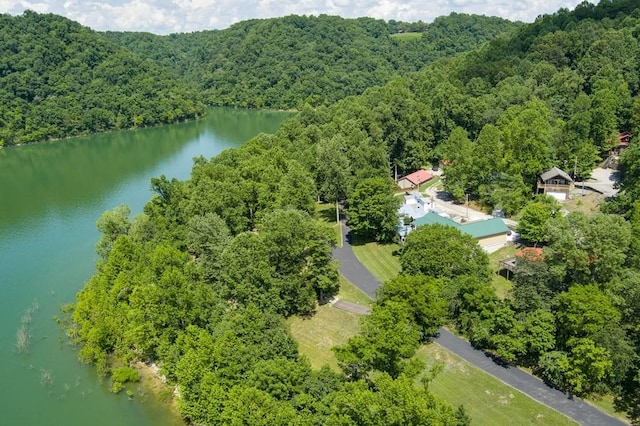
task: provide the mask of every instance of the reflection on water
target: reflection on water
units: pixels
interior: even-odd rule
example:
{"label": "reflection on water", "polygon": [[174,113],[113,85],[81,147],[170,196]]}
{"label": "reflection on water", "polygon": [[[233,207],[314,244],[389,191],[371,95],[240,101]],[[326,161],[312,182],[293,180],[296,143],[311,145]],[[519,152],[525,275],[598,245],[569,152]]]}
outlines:
{"label": "reflection on water", "polygon": [[[94,247],[99,237],[94,224],[102,212],[126,202],[136,214],[150,197],[150,178],[161,174],[182,179],[188,178],[193,158],[201,155],[211,157],[224,149],[237,146],[261,132],[273,132],[288,115],[283,113],[220,109],[212,109],[206,118],[200,121],[157,128],[107,134],[37,145],[0,149],[0,338],[2,424],[101,425],[175,425],[177,420],[140,389],[134,387],[135,399],[109,393],[109,383],[101,383],[92,369],[78,363],[76,353],[64,343],[63,332],[52,319],[59,314],[60,306],[74,300],[74,296],[94,270],[96,257]],[[27,350],[19,350],[18,343],[26,340]]]}

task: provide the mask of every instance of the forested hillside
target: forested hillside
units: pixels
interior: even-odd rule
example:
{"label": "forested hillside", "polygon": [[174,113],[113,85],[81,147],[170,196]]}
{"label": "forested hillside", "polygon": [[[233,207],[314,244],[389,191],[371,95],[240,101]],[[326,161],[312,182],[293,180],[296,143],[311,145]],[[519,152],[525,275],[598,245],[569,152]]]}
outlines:
{"label": "forested hillside", "polygon": [[629,12],[632,2],[618,1],[596,7],[585,4],[570,12],[566,10],[544,17],[506,37],[502,37],[460,57],[439,60],[422,71],[397,78],[383,87],[371,88],[359,97],[348,98],[328,108],[305,109],[278,134],[297,145],[301,153],[306,145],[314,145],[312,159],[320,194],[328,199],[345,197],[361,177],[375,168],[380,176],[388,176],[389,168],[397,164],[400,175],[433,163],[443,163],[446,177],[445,186],[459,201],[467,195],[489,207],[500,207],[511,214],[524,206],[532,194],[537,175],[543,170],[554,165],[573,173],[575,167],[578,179],[587,178],[592,167],[605,158],[617,141],[616,135],[622,131],[637,132],[640,127],[638,14],[637,8]]}
{"label": "forested hillside", "polygon": [[[285,124],[276,136],[283,144],[297,147],[297,158],[314,172],[319,195],[330,200],[346,198],[351,206],[366,191],[379,202],[379,210],[392,210],[371,179],[388,179],[394,163],[404,173],[434,162],[444,165],[444,187],[460,201],[467,195],[489,208],[499,207],[512,214],[524,207],[522,223],[528,241],[543,250],[524,253],[512,292],[504,299],[498,298],[492,286],[486,259],[472,254],[472,244],[441,229],[427,227],[409,235],[400,256],[403,276],[393,283],[397,299],[412,303],[407,288],[426,286],[429,294],[439,288],[448,305],[449,320],[477,346],[508,362],[528,366],[549,383],[569,393],[581,395],[613,395],[617,406],[637,422],[640,414],[640,351],[637,242],[640,238],[638,195],[640,186],[640,150],[634,140],[620,158],[623,176],[621,195],[603,207],[604,211],[625,214],[559,215],[560,206],[551,199],[532,199],[537,175],[554,164],[583,179],[616,145],[618,132],[640,133],[640,10],[634,1],[607,1],[595,6],[585,2],[574,11],[562,10],[458,58],[442,60],[420,72],[396,79],[384,87],[368,89],[363,96],[346,99],[329,108],[307,109]],[[346,368],[360,368],[368,351],[377,346],[366,335],[354,340],[339,353]],[[386,217],[379,217],[377,230],[368,225],[363,236],[373,238],[386,229]],[[397,318],[410,313],[390,305]],[[424,264],[426,259],[441,259],[442,264]],[[445,266],[457,264],[462,267],[449,273]],[[454,259],[473,259],[468,266]]]}
{"label": "forested hillside", "polygon": [[208,104],[259,108],[296,109],[307,104],[313,106],[328,105],[347,96],[361,94],[366,88],[386,83],[394,76],[417,70],[436,59],[470,50],[506,31],[516,28],[518,24],[500,18],[458,14],[452,14],[424,25],[422,35],[405,40],[394,38],[391,34],[403,26],[396,22],[392,24],[370,18],[346,19],[334,16],[289,16],[282,18],[243,21],[221,31],[211,31],[163,36],[139,33],[124,33],[106,32],[108,37],[138,54],[158,61],[182,72],[183,77],[201,88]]}
{"label": "forested hillside", "polygon": [[196,91],[178,80],[171,72],[150,60],[142,58],[116,45],[98,33],[60,16],[39,14],[28,11],[21,16],[0,15],[0,146],[32,142],[106,131],[171,123],[200,116],[205,112],[204,104],[198,101]]}

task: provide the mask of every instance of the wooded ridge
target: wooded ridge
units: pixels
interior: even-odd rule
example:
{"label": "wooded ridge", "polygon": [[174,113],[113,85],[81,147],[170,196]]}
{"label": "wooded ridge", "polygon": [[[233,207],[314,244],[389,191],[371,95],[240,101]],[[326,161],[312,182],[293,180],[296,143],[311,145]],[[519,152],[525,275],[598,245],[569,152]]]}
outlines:
{"label": "wooded ridge", "polygon": [[20,16],[0,15],[0,146],[34,142],[99,132],[171,123],[199,117],[205,113],[205,105],[290,109],[328,104],[349,95],[360,94],[368,87],[385,83],[395,75],[420,68],[438,57],[453,55],[476,46],[518,25],[502,19],[463,15],[454,15],[436,20],[421,37],[406,41],[395,40],[389,31],[403,27],[398,21],[391,24],[369,18],[349,19],[327,16],[312,17],[292,16],[282,18],[241,22],[225,30],[172,35],[163,37],[140,33],[98,33],[60,16],[29,11]]}

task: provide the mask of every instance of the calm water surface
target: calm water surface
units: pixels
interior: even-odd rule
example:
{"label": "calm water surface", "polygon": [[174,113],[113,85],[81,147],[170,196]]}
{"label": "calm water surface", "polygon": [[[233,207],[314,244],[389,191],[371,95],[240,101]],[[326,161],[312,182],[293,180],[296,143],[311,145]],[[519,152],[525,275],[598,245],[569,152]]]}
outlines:
{"label": "calm water surface", "polygon": [[[261,132],[272,133],[289,114],[283,113],[222,109],[212,109],[206,118],[197,122],[126,132],[122,132],[30,146],[0,149],[0,425],[166,425],[181,424],[163,406],[138,393],[132,402],[123,394],[115,395],[109,392],[109,382],[100,383],[92,367],[80,364],[73,349],[64,344],[63,333],[52,318],[58,314],[61,305],[74,301],[75,295],[93,273],[96,259],[95,246],[99,236],[94,223],[104,211],[123,203],[130,205],[133,215],[138,213],[151,196],[150,178],[161,174],[182,179],[189,178],[193,158],[202,155],[208,158],[227,148],[236,147]],[[24,322],[31,335],[30,351],[26,356],[16,353],[16,333]],[[28,309],[32,311],[30,322],[25,316]]]}

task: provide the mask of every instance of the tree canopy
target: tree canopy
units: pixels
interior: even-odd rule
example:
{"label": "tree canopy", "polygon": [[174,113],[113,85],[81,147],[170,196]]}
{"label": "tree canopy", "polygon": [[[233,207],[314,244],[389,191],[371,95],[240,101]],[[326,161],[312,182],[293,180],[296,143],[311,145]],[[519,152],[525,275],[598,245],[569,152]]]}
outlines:
{"label": "tree canopy", "polygon": [[151,60],[144,58],[118,46],[104,36],[63,17],[26,11],[20,16],[0,15],[0,118],[0,146],[27,143],[121,129],[128,129],[176,122],[199,117],[205,113],[205,107],[194,88],[180,80],[173,72]]}

